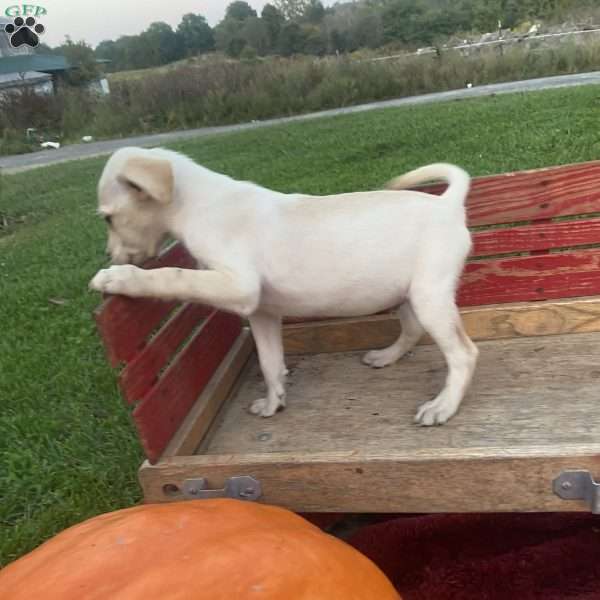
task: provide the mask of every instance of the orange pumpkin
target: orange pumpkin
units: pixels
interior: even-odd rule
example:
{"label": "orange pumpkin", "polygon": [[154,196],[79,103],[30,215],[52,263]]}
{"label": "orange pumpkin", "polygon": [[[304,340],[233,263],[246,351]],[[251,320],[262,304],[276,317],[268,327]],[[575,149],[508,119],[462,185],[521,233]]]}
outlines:
{"label": "orange pumpkin", "polygon": [[8,600],[215,600],[399,600],[399,596],[382,572],[368,559],[346,544],[324,533],[297,515],[279,508],[234,500],[201,500],[158,505],[144,505],[96,517],[63,532],[0,572],[0,599]]}

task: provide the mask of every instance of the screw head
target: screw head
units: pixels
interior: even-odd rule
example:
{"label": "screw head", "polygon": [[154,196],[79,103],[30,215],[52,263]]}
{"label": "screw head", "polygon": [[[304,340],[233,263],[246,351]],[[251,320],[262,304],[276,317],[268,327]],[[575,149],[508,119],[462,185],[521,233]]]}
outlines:
{"label": "screw head", "polygon": [[570,490],[572,487],[572,483],[568,481],[564,481],[561,485],[561,488],[566,491]]}
{"label": "screw head", "polygon": [[198,489],[196,488],[190,488],[188,491],[189,494],[192,495],[197,495],[198,493]]}

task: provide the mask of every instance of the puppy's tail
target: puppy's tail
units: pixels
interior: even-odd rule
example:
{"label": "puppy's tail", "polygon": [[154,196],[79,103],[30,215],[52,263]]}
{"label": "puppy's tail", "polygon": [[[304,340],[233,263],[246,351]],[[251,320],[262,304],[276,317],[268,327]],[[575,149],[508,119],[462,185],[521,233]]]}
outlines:
{"label": "puppy's tail", "polygon": [[392,180],[387,184],[386,188],[392,190],[402,190],[412,188],[430,182],[438,180],[444,180],[448,182],[448,187],[441,197],[448,200],[453,201],[458,208],[463,212],[466,198],[470,188],[471,179],[468,173],[462,169],[454,165],[443,163],[436,163],[419,168]]}

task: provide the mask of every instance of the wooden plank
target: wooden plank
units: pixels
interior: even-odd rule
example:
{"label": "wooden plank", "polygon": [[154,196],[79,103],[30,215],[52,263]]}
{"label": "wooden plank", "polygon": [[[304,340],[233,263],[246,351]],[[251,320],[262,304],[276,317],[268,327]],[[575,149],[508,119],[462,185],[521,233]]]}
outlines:
{"label": "wooden plank", "polygon": [[571,221],[555,222],[508,228],[497,229],[475,232],[473,236],[474,247],[472,257],[497,255],[506,253],[540,251],[596,244],[600,244],[600,219],[583,219]]}
{"label": "wooden plank", "polygon": [[120,386],[127,403],[134,404],[142,399],[155,383],[161,370],[169,361],[183,342],[190,336],[196,326],[197,326],[215,310],[212,308],[197,304],[189,304],[176,314],[174,318],[167,322],[159,332],[145,348],[128,364],[119,376]]}
{"label": "wooden plank", "polygon": [[[95,313],[96,322],[105,346],[110,363],[114,367],[123,362],[129,361],[144,347],[149,336],[173,311],[180,303],[137,298],[130,298],[123,296],[108,296]],[[195,268],[195,262],[182,245],[176,244],[158,258],[145,263],[144,268],[155,268],[167,266],[177,266],[183,268]]]}
{"label": "wooden plank", "polygon": [[[554,335],[600,331],[600,297],[572,300],[510,304],[477,308],[464,308],[461,312],[466,331],[474,341]],[[400,333],[399,320],[393,315],[386,314],[366,318],[330,320],[284,326],[283,335],[285,351],[290,354],[306,354],[355,351],[386,347],[395,341]],[[426,335],[420,343],[425,344],[433,343],[430,337]]]}
{"label": "wooden plank", "polygon": [[589,162],[478,178],[473,179],[472,185],[467,204],[469,225],[472,226],[542,220],[562,216],[570,216],[600,212],[600,161]]}
{"label": "wooden plank", "polygon": [[244,329],[192,408],[164,452],[163,457],[192,455],[201,443],[213,422],[215,417],[230,393],[254,349],[254,342],[249,329]]}
{"label": "wooden plank", "polygon": [[476,261],[467,264],[457,296],[459,307],[516,302],[535,301],[596,295],[600,294],[600,249],[577,251],[535,256]]}
{"label": "wooden plank", "polygon": [[372,369],[360,363],[361,353],[346,353],[288,356],[287,408],[270,419],[259,419],[247,412],[251,403],[265,393],[258,366],[251,369],[227,406],[202,453],[210,455],[291,453],[306,455],[315,451],[411,454],[423,450],[441,451],[450,448],[463,449],[489,447],[527,450],[530,446],[559,448],[569,444],[600,445],[600,412],[598,408],[600,337],[596,332],[574,335],[512,339],[478,343],[480,355],[472,384],[457,415],[443,427],[423,428],[415,425],[413,419],[419,405],[435,396],[443,387],[447,372],[444,357],[436,346],[420,346],[412,355],[385,369]]}
{"label": "wooden plank", "polygon": [[250,475],[261,481],[263,494],[261,502],[285,507],[297,512],[394,513],[590,511],[583,502],[562,500],[552,493],[552,480],[566,469],[587,469],[600,479],[600,443],[591,446],[575,445],[561,449],[533,448],[526,452],[486,447],[465,452],[450,448],[439,452],[424,451],[408,454],[387,453],[375,455],[362,452],[298,454],[283,453],[254,455],[191,456],[168,459],[155,466],[143,463],[139,475],[146,502],[165,502],[182,500],[181,494],[165,494],[164,486],[180,486],[188,478],[206,477],[210,488],[221,490],[226,479],[233,476]]}
{"label": "wooden plank", "polygon": [[153,462],[157,460],[183,421],[192,406],[215,372],[241,331],[241,320],[237,316],[215,311],[202,325],[188,344],[169,367],[159,381],[137,406],[133,413],[143,447],[149,460]]}

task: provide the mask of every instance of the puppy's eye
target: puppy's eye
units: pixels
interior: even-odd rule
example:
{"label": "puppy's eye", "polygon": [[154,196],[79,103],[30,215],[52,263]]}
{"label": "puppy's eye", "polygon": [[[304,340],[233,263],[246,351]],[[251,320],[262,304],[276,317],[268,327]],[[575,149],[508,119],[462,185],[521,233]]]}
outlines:
{"label": "puppy's eye", "polygon": [[142,192],[142,188],[133,182],[128,180],[127,183],[130,188],[138,192]]}
{"label": "puppy's eye", "polygon": [[104,218],[105,221],[109,227],[112,226],[112,216],[110,215],[105,215]]}

